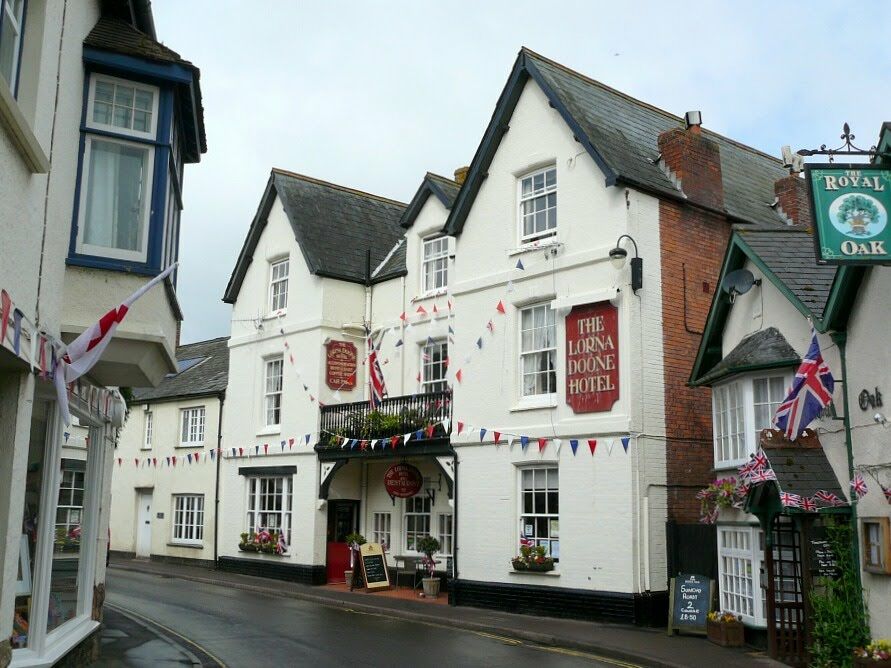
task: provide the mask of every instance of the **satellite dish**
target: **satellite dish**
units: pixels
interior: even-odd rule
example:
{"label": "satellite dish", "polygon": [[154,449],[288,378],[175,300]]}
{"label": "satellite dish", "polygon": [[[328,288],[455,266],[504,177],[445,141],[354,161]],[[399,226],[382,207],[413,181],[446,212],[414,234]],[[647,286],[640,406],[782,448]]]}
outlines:
{"label": "satellite dish", "polygon": [[721,284],[721,290],[729,295],[731,304],[737,295],[744,294],[750,290],[753,285],[761,285],[761,280],[755,278],[751,271],[747,269],[738,269],[727,274],[724,278]]}

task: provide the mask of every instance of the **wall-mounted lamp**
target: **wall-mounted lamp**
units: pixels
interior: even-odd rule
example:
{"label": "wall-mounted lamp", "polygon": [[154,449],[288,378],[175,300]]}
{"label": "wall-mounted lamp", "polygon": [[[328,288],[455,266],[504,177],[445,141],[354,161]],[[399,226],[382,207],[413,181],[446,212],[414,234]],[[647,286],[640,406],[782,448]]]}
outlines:
{"label": "wall-mounted lamp", "polygon": [[639,256],[637,244],[630,235],[624,234],[618,238],[616,246],[609,253],[610,261],[617,270],[621,270],[624,266],[628,255],[628,251],[620,246],[621,241],[626,238],[631,241],[634,247],[635,255],[631,260],[631,289],[635,293],[642,288],[643,270],[643,261]]}

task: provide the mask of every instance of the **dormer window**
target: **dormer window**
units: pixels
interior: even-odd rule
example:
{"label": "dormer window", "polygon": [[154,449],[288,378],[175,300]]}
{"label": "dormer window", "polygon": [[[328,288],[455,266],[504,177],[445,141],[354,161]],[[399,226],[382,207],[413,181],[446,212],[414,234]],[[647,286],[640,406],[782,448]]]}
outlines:
{"label": "dormer window", "polygon": [[433,293],[447,288],[448,282],[448,270],[449,236],[437,236],[423,240],[422,274],[422,285],[424,294]]}

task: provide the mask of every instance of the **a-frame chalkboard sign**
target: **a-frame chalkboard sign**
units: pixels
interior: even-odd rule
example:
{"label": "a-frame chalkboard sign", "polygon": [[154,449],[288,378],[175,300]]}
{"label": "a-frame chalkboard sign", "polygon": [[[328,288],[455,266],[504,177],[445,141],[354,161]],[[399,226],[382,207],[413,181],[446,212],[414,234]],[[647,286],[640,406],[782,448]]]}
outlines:
{"label": "a-frame chalkboard sign", "polygon": [[714,582],[705,576],[693,574],[680,574],[670,580],[670,593],[668,634],[683,633],[703,635],[707,634],[707,614],[712,610],[712,600],[714,592]]}

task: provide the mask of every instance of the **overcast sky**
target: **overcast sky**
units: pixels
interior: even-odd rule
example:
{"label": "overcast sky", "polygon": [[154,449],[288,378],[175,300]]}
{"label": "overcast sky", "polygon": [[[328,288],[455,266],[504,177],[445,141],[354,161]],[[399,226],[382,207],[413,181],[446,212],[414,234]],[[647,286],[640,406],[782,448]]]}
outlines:
{"label": "overcast sky", "polygon": [[838,145],[842,123],[848,121],[862,146],[874,144],[881,121],[891,119],[891,40],[887,39],[891,2],[787,2],[525,2],[330,1],[250,2],[153,0],[157,33],[163,42],[200,67],[209,153],[186,170],[180,257],[179,293],[185,315],[183,343],[229,334],[230,308],[220,300],[272,167],[279,167],[408,202],[427,170],[447,175],[471,160],[521,45],[634,96],[676,114],[699,109],[706,127],[778,156],[782,143],[796,148]]}

